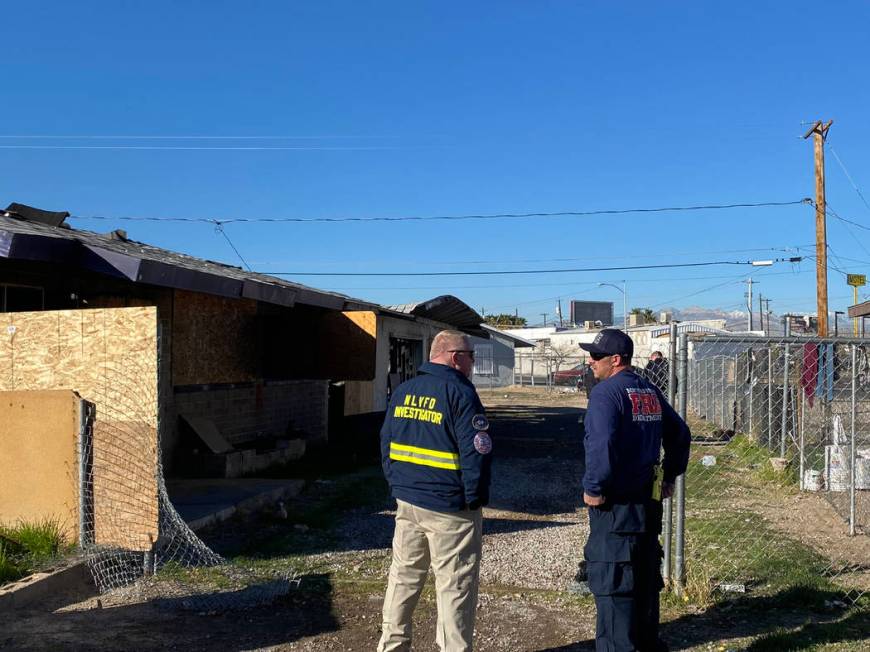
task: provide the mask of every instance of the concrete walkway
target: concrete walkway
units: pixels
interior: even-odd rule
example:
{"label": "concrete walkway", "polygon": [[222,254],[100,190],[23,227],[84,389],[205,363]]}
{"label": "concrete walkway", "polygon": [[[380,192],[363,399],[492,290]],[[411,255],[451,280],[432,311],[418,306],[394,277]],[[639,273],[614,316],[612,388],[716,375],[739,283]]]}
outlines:
{"label": "concrete walkway", "polygon": [[181,516],[194,531],[201,529],[227,519],[240,511],[256,511],[298,495],[304,486],[304,481],[297,479],[184,479],[180,480],[167,480],[167,487],[171,501]]}

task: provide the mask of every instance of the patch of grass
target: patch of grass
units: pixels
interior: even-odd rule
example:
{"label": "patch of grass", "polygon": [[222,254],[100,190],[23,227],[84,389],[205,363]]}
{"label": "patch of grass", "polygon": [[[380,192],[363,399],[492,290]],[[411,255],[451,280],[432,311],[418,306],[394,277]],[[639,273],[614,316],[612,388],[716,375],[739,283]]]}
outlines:
{"label": "patch of grass", "polygon": [[753,652],[780,652],[784,650],[802,650],[819,652],[831,650],[846,651],[867,650],[867,637],[870,630],[870,610],[856,607],[835,620],[827,622],[809,622],[793,630],[781,629],[756,639],[746,649]]}
{"label": "patch of grass", "polygon": [[746,511],[722,511],[711,517],[686,519],[688,566],[697,566],[691,571],[696,574],[692,579],[700,600],[704,598],[703,584],[713,585],[722,582],[741,582],[752,588],[769,591],[798,586],[810,587],[817,590],[833,590],[833,586],[824,574],[828,564],[825,559],[806,546],[770,529],[759,515]]}
{"label": "patch of grass", "polygon": [[46,518],[36,522],[25,522],[21,521],[11,528],[4,528],[4,535],[18,543],[34,561],[49,559],[56,557],[64,544],[63,531],[57,519]]}
{"label": "patch of grass", "polygon": [[0,584],[13,581],[23,576],[23,572],[16,562],[7,554],[6,547],[2,541],[0,541]]}
{"label": "patch of grass", "polygon": [[[703,605],[729,596],[716,590],[720,583],[744,584],[749,591],[771,594],[786,589],[804,588],[809,596],[838,590],[824,573],[830,562],[807,546],[776,531],[768,525],[761,515],[742,507],[745,497],[762,494],[768,497],[779,492],[790,493],[796,490],[798,479],[796,469],[775,470],[769,462],[771,452],[744,435],[737,435],[725,444],[695,447],[686,473],[687,501],[686,536],[686,597]],[[716,459],[714,466],[704,466],[701,462],[703,455],[714,455]]]}
{"label": "patch of grass", "polygon": [[11,526],[0,526],[0,583],[13,581],[38,570],[67,552],[73,547],[66,543],[60,523],[57,519],[45,518],[35,522],[20,521]]}

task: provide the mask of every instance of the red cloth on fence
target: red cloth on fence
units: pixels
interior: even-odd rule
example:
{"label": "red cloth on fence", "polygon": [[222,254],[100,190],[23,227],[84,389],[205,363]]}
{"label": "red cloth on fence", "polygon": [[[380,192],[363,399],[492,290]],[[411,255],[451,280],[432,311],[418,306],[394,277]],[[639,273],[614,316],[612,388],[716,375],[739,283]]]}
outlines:
{"label": "red cloth on fence", "polygon": [[800,383],[809,406],[812,407],[813,405],[819,370],[819,357],[818,346],[815,344],[808,343],[803,345],[803,354]]}

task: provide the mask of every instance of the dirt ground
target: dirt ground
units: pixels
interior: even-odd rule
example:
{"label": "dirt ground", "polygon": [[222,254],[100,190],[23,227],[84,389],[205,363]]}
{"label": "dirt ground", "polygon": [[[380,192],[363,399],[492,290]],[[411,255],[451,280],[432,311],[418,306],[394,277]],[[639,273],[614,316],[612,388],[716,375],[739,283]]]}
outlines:
{"label": "dirt ground", "polygon": [[[190,611],[169,606],[146,591],[128,591],[100,596],[61,596],[39,609],[0,615],[0,649],[19,650],[313,650],[374,650],[380,631],[380,616],[391,533],[390,504],[385,501],[339,514],[334,536],[320,538],[317,531],[299,533],[298,526],[268,524],[258,521],[233,525],[236,539],[263,537],[274,529],[279,543],[262,553],[274,567],[305,568],[299,587],[265,607],[219,613]],[[585,515],[579,504],[579,480],[573,472],[577,460],[580,408],[586,399],[577,392],[521,388],[483,393],[498,454],[494,462],[494,507],[486,510],[485,555],[490,551],[490,561],[483,566],[475,649],[482,652],[594,650],[594,604],[590,597],[577,597],[566,591],[571,569],[580,555]],[[710,605],[698,606],[667,599],[663,605],[662,634],[674,650],[782,649],[867,650],[870,619],[865,612],[850,612],[835,604],[805,604],[806,595],[789,595],[742,595]],[[434,650],[435,607],[431,586],[416,609],[414,650]],[[758,637],[783,628],[786,642],[794,631],[794,643],[758,648]],[[809,627],[819,646],[803,643]],[[313,485],[299,500],[312,500]]]}

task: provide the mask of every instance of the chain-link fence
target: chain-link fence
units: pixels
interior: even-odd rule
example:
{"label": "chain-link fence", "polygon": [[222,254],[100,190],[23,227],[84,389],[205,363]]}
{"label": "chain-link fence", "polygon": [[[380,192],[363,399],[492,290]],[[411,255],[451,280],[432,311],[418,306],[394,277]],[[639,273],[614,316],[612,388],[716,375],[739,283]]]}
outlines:
{"label": "chain-link fence", "polygon": [[[3,314],[6,340],[0,348],[0,391],[36,392],[61,389],[76,391],[83,399],[74,457],[78,463],[56,468],[55,475],[68,475],[74,487],[54,505],[58,520],[77,541],[100,592],[121,589],[137,591],[153,583],[153,597],[173,596],[161,604],[204,611],[252,607],[285,594],[297,583],[290,573],[253,574],[229,563],[213,551],[191,530],[170,501],[164,478],[161,449],[166,424],[165,405],[169,391],[166,338],[159,338],[155,308],[120,308]],[[69,440],[45,435],[44,452],[57,449],[64,453]],[[12,471],[23,469],[20,482],[30,482],[25,458]],[[15,433],[21,437],[43,437],[38,423],[29,432]]]}
{"label": "chain-link fence", "polygon": [[515,354],[514,367],[514,384],[522,386],[534,386],[577,387],[578,381],[582,381],[584,368],[587,358],[582,351],[568,355],[558,352],[537,348],[535,349],[518,349]]}
{"label": "chain-link fence", "polygon": [[676,554],[685,554],[685,579],[690,589],[746,590],[758,584],[790,586],[797,584],[840,591],[854,599],[870,591],[870,350],[870,340],[786,337],[770,338],[747,336],[681,336],[680,357],[686,380],[682,406],[693,431],[693,451],[685,481],[685,522],[680,508],[677,512],[678,531],[684,527],[685,541]]}

